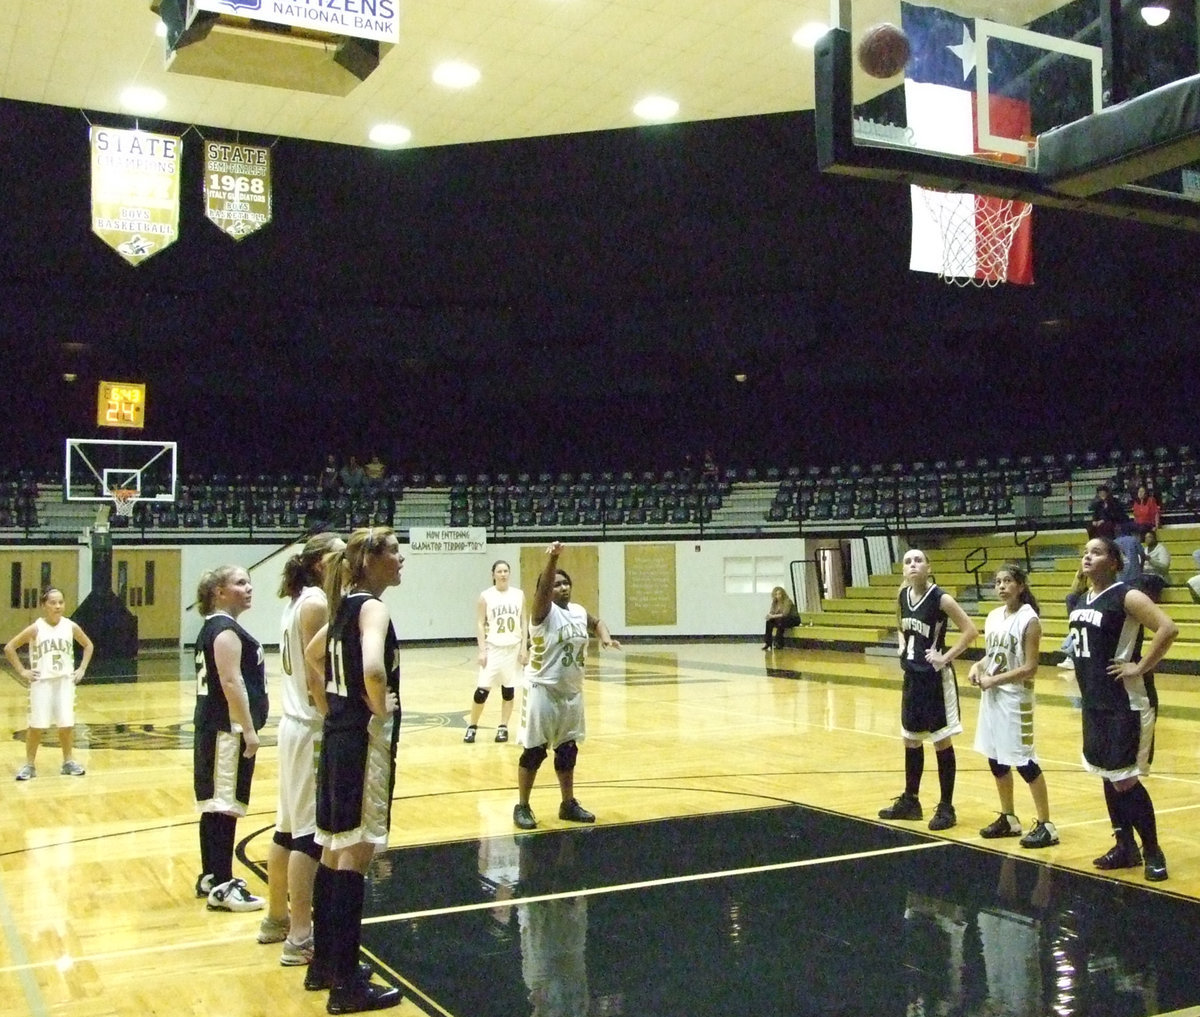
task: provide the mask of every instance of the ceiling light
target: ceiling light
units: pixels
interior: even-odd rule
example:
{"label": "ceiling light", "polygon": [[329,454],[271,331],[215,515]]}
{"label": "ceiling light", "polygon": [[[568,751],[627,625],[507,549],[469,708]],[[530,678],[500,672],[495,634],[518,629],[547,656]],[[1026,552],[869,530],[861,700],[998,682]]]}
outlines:
{"label": "ceiling light", "polygon": [[164,94],[155,89],[142,86],[130,86],[121,92],[120,97],[121,105],[130,112],[136,114],[152,114],[160,111],[166,104],[167,100]]}
{"label": "ceiling light", "polygon": [[1165,23],[1170,15],[1170,6],[1163,0],[1152,0],[1152,2],[1144,3],[1140,10],[1141,16],[1148,26],[1157,27]]}
{"label": "ceiling light", "polygon": [[462,61],[446,61],[436,66],[433,71],[432,78],[435,83],[444,87],[458,89],[470,87],[476,84],[480,78],[480,70]]}
{"label": "ceiling light", "polygon": [[649,96],[637,102],[633,107],[633,111],[639,118],[650,121],[665,121],[675,116],[679,110],[679,104],[675,100],[662,96]]}
{"label": "ceiling light", "polygon": [[394,124],[378,124],[369,131],[369,140],[382,147],[399,147],[411,140],[412,133],[408,128]]}
{"label": "ceiling light", "polygon": [[829,30],[829,26],[821,22],[810,22],[801,26],[792,36],[792,43],[800,48],[812,49],[816,44]]}

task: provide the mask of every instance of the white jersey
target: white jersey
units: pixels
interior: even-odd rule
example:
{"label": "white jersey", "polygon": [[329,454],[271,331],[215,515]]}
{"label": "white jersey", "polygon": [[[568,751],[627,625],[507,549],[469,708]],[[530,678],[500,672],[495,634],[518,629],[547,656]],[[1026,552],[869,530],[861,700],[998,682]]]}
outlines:
{"label": "white jersey", "polygon": [[[982,691],[975,742],[976,750],[1004,765],[1017,766],[1036,760],[1033,742],[1033,723],[1034,701],[1033,682],[1029,680],[998,685]],[[990,675],[1018,669],[1025,664],[1025,637],[1029,624],[1038,617],[1031,604],[1022,604],[1017,611],[1008,616],[1003,605],[991,610],[985,624],[985,654],[982,672]]]}
{"label": "white jersey", "polygon": [[41,618],[35,619],[35,634],[29,645],[30,667],[37,679],[43,679],[70,676],[74,671],[74,628],[71,620],[65,617],[53,626]]}
{"label": "white jersey", "polygon": [[300,628],[302,608],[309,602],[319,602],[322,607],[327,606],[326,596],[320,587],[309,586],[303,588],[298,596],[287,603],[282,614],[282,632],[281,661],[283,673],[282,691],[283,715],[314,723],[319,716],[311,700],[307,685],[304,661],[304,647]]}
{"label": "white jersey", "polygon": [[532,651],[525,675],[531,684],[558,688],[565,692],[579,692],[582,688],[586,650],[588,642],[588,617],[586,609],[577,603],[569,603],[565,609],[551,602],[549,613],[541,624],[531,624],[530,630]]}
{"label": "white jersey", "polygon": [[524,593],[520,588],[510,587],[502,592],[493,585],[481,593],[485,606],[485,642],[490,645],[499,646],[519,645],[523,637],[521,621],[524,604]]}

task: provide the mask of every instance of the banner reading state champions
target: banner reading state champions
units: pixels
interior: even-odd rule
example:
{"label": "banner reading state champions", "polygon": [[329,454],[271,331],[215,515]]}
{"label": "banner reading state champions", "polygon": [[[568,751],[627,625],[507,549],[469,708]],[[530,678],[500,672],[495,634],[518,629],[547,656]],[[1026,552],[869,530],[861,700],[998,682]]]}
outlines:
{"label": "banner reading state champions", "polygon": [[136,265],[177,240],[179,225],[179,206],[182,138],[138,131],[93,126],[90,130],[92,182],[92,231],[131,264]]}
{"label": "banner reading state champions", "polygon": [[272,217],[271,172],[270,148],[209,141],[205,143],[205,159],[204,188],[206,217],[229,236],[239,240],[268,224]]}

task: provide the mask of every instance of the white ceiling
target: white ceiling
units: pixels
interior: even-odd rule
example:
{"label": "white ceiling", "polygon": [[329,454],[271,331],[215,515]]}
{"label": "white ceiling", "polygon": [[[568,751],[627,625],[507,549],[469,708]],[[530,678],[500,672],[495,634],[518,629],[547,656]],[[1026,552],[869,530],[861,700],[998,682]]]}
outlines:
{"label": "white ceiling", "polygon": [[[632,105],[649,94],[667,95],[681,104],[676,120],[691,121],[809,109],[813,104],[813,53],[792,43],[792,35],[806,22],[830,22],[830,0],[401,0],[401,38],[367,79],[343,98],[167,72],[150,0],[0,0],[0,96],[94,112],[123,113],[119,93],[131,83],[153,87],[168,96],[166,108],[140,125],[152,128],[155,120],[352,145],[368,145],[367,131],[378,122],[399,123],[412,131],[411,148],[638,126]],[[1061,4],[1061,0],[958,0],[940,5],[1020,25]],[[451,58],[478,66],[482,79],[473,88],[451,92],[431,82],[432,67]],[[898,0],[857,0],[851,29],[898,18]]]}

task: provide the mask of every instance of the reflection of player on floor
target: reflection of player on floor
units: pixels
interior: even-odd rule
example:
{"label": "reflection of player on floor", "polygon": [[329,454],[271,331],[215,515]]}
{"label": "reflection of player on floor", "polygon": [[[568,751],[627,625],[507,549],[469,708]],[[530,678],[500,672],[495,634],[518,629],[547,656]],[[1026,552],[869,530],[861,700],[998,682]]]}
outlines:
{"label": "reflection of player on floor", "polygon": [[493,586],[483,591],[478,599],[476,629],[479,672],[469,723],[463,741],[473,744],[484,705],[497,678],[501,685],[501,717],[495,738],[496,742],[506,742],[508,738],[508,723],[512,712],[519,669],[527,664],[528,621],[523,590],[510,587],[510,567],[508,562],[500,560],[492,565]]}
{"label": "reflection of player on floor", "polygon": [[[962,731],[955,678],[951,663],[969,647],[977,635],[977,629],[955,599],[930,581],[930,564],[923,550],[911,549],[903,557],[904,584],[899,592],[897,618],[898,649],[903,673],[901,726],[905,749],[905,790],[891,805],[878,812],[881,819],[921,820],[922,810],[918,796],[924,765],[923,739],[929,738],[935,747],[941,798],[928,827],[935,831],[955,826],[956,817],[952,802],[956,773],[956,760],[951,738]],[[948,620],[954,622],[961,634],[949,650],[945,646],[945,633]]]}
{"label": "reflection of player on floor", "polygon": [[[26,763],[17,771],[16,780],[25,781],[36,776],[36,755],[45,729],[56,726],[63,758],[62,775],[82,776],[86,771],[73,757],[75,687],[83,680],[94,649],[92,642],[79,625],[64,616],[65,597],[58,588],[48,587],[41,596],[42,616],[5,643],[4,651],[18,682],[30,691],[29,714],[26,735]],[[17,651],[24,646],[29,646],[29,668],[23,666]],[[80,667],[74,667],[74,643],[84,647]]]}
{"label": "reflection of player on floor", "polygon": [[572,586],[570,576],[556,565],[564,545],[556,541],[547,548],[547,563],[539,577],[531,615],[531,658],[526,670],[529,686],[524,697],[518,742],[524,749],[518,765],[519,802],[514,808],[514,824],[521,829],[534,829],[537,823],[528,802],[538,768],[548,755],[548,746],[554,749],[554,765],[561,792],[560,819],[586,823],[595,822],[595,816],[583,808],[574,796],[574,772],[579,742],[585,738],[584,700],[582,687],[586,648],[590,635],[595,634],[604,648],[620,649],[620,643],[612,637],[606,624],[569,599]]}
{"label": "reflection of player on floor", "polygon": [[1034,697],[1033,681],[1038,665],[1041,632],[1037,601],[1029,590],[1025,572],[1014,564],[1006,564],[995,572],[994,586],[1002,604],[990,612],[985,623],[985,654],[969,671],[968,680],[982,690],[974,748],[986,756],[996,783],[1001,806],[1000,816],[979,833],[986,839],[1019,836],[1023,830],[1015,814],[1012,769],[1016,769],[1031,791],[1037,814],[1037,823],[1019,842],[1026,848],[1048,847],[1058,843],[1058,834],[1049,817],[1048,791],[1033,745]]}
{"label": "reflection of player on floor", "polygon": [[281,964],[294,967],[308,963],[312,955],[312,887],[321,852],[315,841],[315,754],[320,742],[322,716],[315,703],[324,704],[323,675],[308,676],[303,652],[314,635],[328,620],[327,598],[321,586],[324,556],[331,551],[344,549],[345,543],[334,533],[322,533],[310,538],[300,553],[292,555],[286,562],[278,595],[289,598],[282,615],[281,649],[282,683],[282,713],[278,728],[279,787],[276,826],[268,854],[268,912],[261,922],[257,939],[261,943],[283,942]]}
{"label": "reflection of player on floor", "polygon": [[[589,1011],[589,991],[586,962],[587,897],[579,896],[527,902],[517,905],[521,941],[522,973],[533,1009],[530,1017],[586,1017]],[[522,839],[520,854],[520,893],[524,897],[554,892],[572,863],[573,845],[569,834],[557,834],[562,840],[556,844],[543,836]],[[550,861],[549,870],[544,872],[535,851],[557,848],[557,857]]]}

